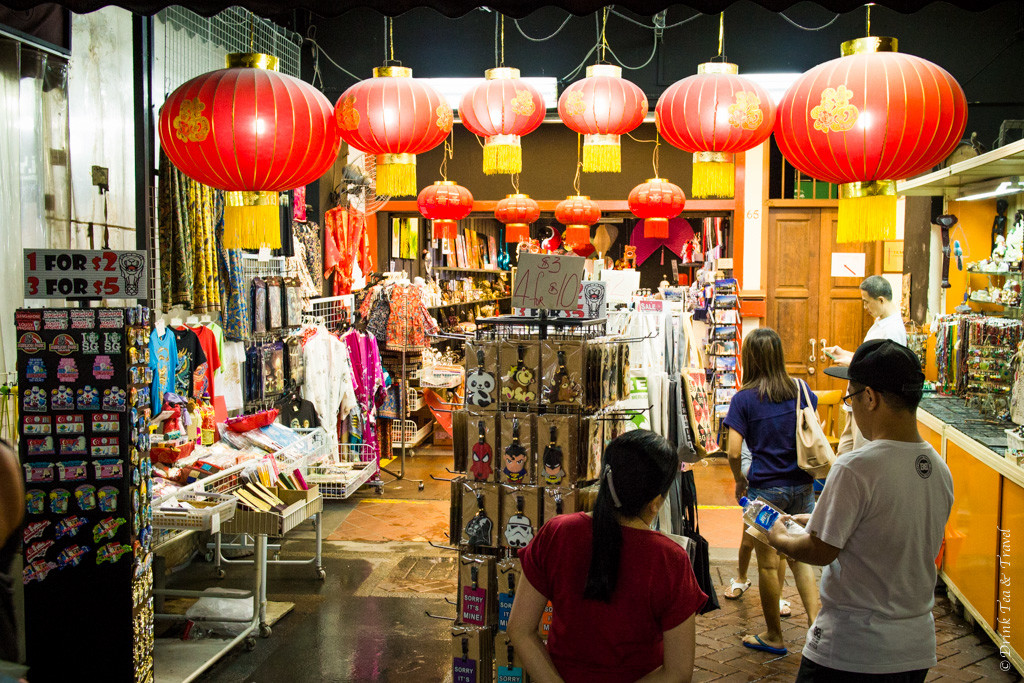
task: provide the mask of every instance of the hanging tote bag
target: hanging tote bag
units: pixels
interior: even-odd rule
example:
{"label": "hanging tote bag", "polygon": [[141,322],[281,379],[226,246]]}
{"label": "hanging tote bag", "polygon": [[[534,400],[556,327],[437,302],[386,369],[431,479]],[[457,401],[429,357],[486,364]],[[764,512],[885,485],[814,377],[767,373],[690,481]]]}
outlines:
{"label": "hanging tote bag", "polygon": [[680,474],[682,513],[682,535],[689,539],[687,550],[698,585],[709,598],[698,613],[705,614],[720,608],[716,590],[712,577],[709,554],[709,542],[699,533],[699,528],[696,487],[693,472],[689,469]]}
{"label": "hanging tote bag", "polygon": [[825,479],[836,456],[828,441],[811,401],[807,384],[794,379],[797,385],[796,412],[796,443],[797,459],[799,467],[816,479]]}
{"label": "hanging tote bag", "polygon": [[693,441],[693,449],[698,460],[719,451],[719,447],[713,428],[713,421],[708,397],[707,378],[702,355],[695,341],[690,315],[683,315],[682,322],[688,350],[685,366],[681,373],[683,385],[683,396],[687,418]]}

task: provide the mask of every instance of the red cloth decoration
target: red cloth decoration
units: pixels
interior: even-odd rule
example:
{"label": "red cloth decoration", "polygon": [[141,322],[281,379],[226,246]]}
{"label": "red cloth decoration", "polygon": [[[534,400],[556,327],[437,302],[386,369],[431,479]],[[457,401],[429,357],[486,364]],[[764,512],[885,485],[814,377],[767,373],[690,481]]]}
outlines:
{"label": "red cloth decoration", "polygon": [[643,226],[644,221],[638,222],[631,234],[630,243],[636,247],[636,267],[641,265],[663,245],[673,253],[687,261],[684,255],[686,246],[695,236],[693,228],[686,219],[678,217],[668,220],[668,238],[652,238],[646,235]]}

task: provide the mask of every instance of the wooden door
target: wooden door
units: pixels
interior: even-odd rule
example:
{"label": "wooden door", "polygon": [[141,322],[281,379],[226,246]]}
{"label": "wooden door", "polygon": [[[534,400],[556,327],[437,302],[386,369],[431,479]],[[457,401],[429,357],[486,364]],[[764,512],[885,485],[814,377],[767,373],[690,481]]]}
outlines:
{"label": "wooden door", "polygon": [[767,311],[766,324],[776,330],[782,337],[787,373],[805,380],[814,389],[844,389],[847,383],[823,374],[832,363],[822,352],[822,339],[827,347],[836,344],[850,350],[857,349],[872,321],[863,309],[859,287],[862,277],[831,277],[832,254],[837,251],[866,253],[865,273],[870,275],[879,271],[880,258],[878,245],[860,243],[836,245],[837,209],[777,207],[769,211],[769,222],[767,270]]}

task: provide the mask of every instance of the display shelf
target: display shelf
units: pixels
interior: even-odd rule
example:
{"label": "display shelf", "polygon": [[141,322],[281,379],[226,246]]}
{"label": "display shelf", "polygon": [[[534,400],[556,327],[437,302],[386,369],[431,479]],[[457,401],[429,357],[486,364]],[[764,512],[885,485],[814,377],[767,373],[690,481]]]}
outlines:
{"label": "display shelf", "polygon": [[895,190],[898,194],[912,196],[939,196],[957,191],[963,185],[995,178],[1024,175],[1024,140],[1018,140],[991,151],[951,165],[945,168],[909,180],[897,181]]}
{"label": "display shelf", "polygon": [[502,296],[504,297],[490,298],[464,302],[448,303],[436,306],[427,307],[427,310],[437,310],[445,308],[456,307],[496,302],[512,299],[510,296]]}
{"label": "display shelf", "polygon": [[432,420],[421,428],[412,420],[395,420],[391,426],[392,432],[392,447],[407,448],[414,448],[419,445],[432,433],[433,425]]}
{"label": "display shelf", "polygon": [[1021,277],[1022,273],[1019,271],[983,271],[967,270],[966,272],[970,275],[978,275],[999,276],[1003,277],[1010,276],[1016,276]]}
{"label": "display shelf", "polygon": [[436,266],[432,269],[436,271],[463,272],[470,273],[510,273],[510,271],[495,268],[495,269],[466,268],[442,266]]}

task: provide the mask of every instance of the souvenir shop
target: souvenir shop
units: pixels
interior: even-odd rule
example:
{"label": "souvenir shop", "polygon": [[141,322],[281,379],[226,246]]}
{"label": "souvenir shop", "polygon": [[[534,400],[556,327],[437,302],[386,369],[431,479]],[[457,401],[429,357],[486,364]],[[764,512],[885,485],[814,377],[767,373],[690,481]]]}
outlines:
{"label": "souvenir shop", "polygon": [[[725,59],[726,35],[750,37],[754,21],[733,10],[686,18],[649,6],[594,7],[591,19],[507,5],[486,14],[450,1],[441,14],[384,16],[385,8],[332,9],[310,0],[284,20],[204,1],[147,15],[80,0],[98,13],[67,14],[75,45],[52,52],[23,108],[65,123],[65,140],[45,140],[53,168],[67,167],[85,141],[109,154],[110,139],[83,132],[83,116],[113,127],[113,105],[83,86],[85,73],[112,92],[134,92],[135,129],[121,158],[99,155],[89,177],[40,171],[38,185],[74,219],[61,223],[48,208],[8,246],[25,256],[23,270],[0,270],[25,296],[1,303],[4,372],[0,436],[16,444],[26,502],[19,561],[20,667],[9,671],[41,682],[85,674],[142,683],[250,677],[244,658],[318,606],[358,582],[352,557],[365,552],[396,573],[359,590],[360,599],[400,593],[398,572],[416,572],[409,548],[349,539],[340,531],[372,506],[411,510],[394,525],[416,524],[416,504],[442,503],[442,536],[426,537],[431,562],[454,567],[423,628],[431,649],[421,680],[529,681],[505,632],[521,571],[517,556],[547,519],[592,508],[607,443],[629,430],[652,429],[678,448],[682,464],[654,526],[685,543],[704,592],[720,595],[700,519],[740,524],[741,510],[719,489],[731,487],[723,422],[742,383],[743,336],[761,325],[779,330],[788,371],[814,388],[828,437],[842,432],[841,382],[825,377],[827,345],[855,349],[873,322],[861,311],[859,282],[877,273],[889,281],[930,384],[918,418],[922,433],[947,460],[959,491],[938,563],[952,601],[1023,671],[1024,661],[1008,635],[1023,618],[998,587],[1024,571],[1006,558],[1024,506],[1024,184],[1024,140],[1002,108],[968,120],[967,101],[994,94],[963,93],[969,67],[940,53],[904,54],[899,78],[872,70],[872,58],[897,52],[895,39],[850,40],[879,27],[900,35],[904,20],[893,2],[841,15],[819,28],[837,41],[784,79],[782,64],[744,47]],[[837,80],[829,97],[803,87],[845,58],[894,89],[921,70],[959,94],[926,115],[900,110],[931,143],[911,162],[846,122],[860,113],[885,119],[897,104],[858,97]],[[548,69],[534,52],[540,30],[595,30],[600,37],[572,38],[573,57]],[[978,16],[985,27],[1011,23],[1009,2],[975,6],[951,4],[948,26]],[[812,29],[756,2],[752,13],[801,45]],[[388,58],[371,72],[331,38],[344,28],[348,40]],[[428,36],[465,31],[466,52],[428,56]],[[849,160],[883,155],[892,175],[859,177]],[[352,680],[394,675],[393,664],[352,663]],[[971,125],[999,131],[991,151],[966,143]],[[667,40],[690,20],[702,47]],[[850,159],[819,153],[840,135]],[[818,111],[804,124],[788,113]]]}

